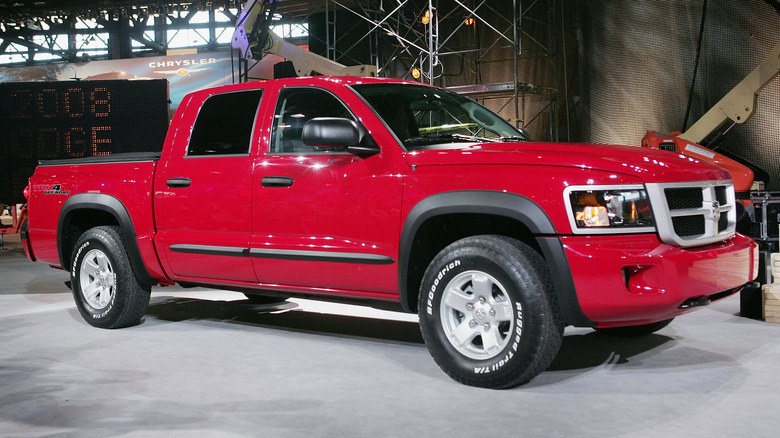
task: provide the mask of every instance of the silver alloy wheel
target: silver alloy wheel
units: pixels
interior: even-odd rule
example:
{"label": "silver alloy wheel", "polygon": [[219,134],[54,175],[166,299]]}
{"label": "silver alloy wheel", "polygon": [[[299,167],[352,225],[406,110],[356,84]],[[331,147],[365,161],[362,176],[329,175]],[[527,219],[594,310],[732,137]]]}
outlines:
{"label": "silver alloy wheel", "polygon": [[116,278],[113,268],[107,256],[103,251],[96,249],[91,249],[85,256],[81,265],[79,275],[80,289],[85,300],[89,306],[96,310],[100,310],[108,306],[115,292]]}
{"label": "silver alloy wheel", "polygon": [[440,313],[444,334],[455,349],[468,358],[479,360],[491,359],[501,353],[510,341],[514,328],[514,312],[513,305],[504,287],[493,277],[485,272],[471,270],[459,274],[448,283],[443,291]]}

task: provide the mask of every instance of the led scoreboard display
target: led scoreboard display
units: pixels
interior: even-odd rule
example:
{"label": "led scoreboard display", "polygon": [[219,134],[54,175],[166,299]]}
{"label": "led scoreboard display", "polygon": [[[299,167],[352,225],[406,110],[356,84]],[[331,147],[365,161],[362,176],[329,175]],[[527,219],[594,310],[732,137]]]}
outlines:
{"label": "led scoreboard display", "polygon": [[25,203],[22,193],[39,160],[94,156],[125,152],[146,152],[161,151],[168,127],[169,105],[167,79],[154,80],[107,80],[0,83],[0,203]]}

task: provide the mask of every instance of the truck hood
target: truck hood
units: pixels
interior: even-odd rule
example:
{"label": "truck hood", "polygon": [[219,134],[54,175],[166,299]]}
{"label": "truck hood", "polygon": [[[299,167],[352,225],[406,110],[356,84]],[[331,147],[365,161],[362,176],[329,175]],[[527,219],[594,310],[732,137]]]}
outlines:
{"label": "truck hood", "polygon": [[727,171],[709,163],[676,153],[647,148],[601,144],[571,143],[511,142],[513,143],[454,143],[433,148],[406,152],[405,157],[410,165],[421,166],[482,165],[519,165],[565,167],[570,167],[605,171],[640,177],[644,182],[677,182],[727,180],[732,179]]}

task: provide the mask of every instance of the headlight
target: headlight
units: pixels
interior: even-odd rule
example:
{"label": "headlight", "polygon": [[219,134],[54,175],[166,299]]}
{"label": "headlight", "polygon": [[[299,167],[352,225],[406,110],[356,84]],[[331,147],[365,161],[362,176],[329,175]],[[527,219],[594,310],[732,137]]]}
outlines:
{"label": "headlight", "polygon": [[654,227],[653,220],[647,193],[642,185],[623,187],[585,186],[567,188],[565,196],[569,210],[572,227],[575,233],[605,232],[647,232]]}

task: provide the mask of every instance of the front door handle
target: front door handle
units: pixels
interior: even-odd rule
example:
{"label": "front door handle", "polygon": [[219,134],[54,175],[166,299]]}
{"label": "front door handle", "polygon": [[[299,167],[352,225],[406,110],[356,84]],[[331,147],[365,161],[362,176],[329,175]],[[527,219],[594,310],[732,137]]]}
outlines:
{"label": "front door handle", "polygon": [[167,180],[167,186],[170,188],[180,188],[189,187],[191,184],[191,180],[188,178],[179,177],[181,178],[171,178]]}
{"label": "front door handle", "polygon": [[267,187],[271,188],[276,187],[288,187],[292,186],[293,182],[293,178],[289,177],[281,176],[267,176],[262,178],[261,183],[263,187]]}

